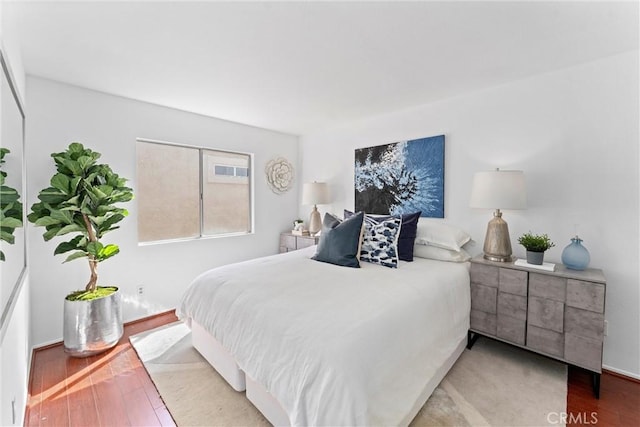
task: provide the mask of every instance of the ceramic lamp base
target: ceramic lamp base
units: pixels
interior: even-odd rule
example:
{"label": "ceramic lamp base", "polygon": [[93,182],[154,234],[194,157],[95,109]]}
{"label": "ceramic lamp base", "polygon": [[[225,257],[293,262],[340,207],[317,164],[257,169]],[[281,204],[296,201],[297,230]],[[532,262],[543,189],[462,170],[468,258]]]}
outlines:
{"label": "ceramic lamp base", "polygon": [[502,218],[502,214],[498,209],[494,213],[494,217],[488,224],[483,250],[485,259],[497,262],[510,262],[513,260],[512,251],[509,234],[508,225]]}
{"label": "ceramic lamp base", "polygon": [[313,235],[321,230],[322,224],[321,217],[319,211],[317,210],[317,206],[314,205],[314,207],[310,215],[309,226],[309,233]]}

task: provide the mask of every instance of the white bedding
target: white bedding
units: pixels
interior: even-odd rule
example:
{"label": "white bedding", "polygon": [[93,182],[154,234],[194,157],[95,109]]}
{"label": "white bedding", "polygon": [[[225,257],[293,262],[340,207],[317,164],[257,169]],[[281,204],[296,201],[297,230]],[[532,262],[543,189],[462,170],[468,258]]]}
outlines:
{"label": "white bedding", "polygon": [[412,421],[406,417],[416,405],[429,379],[468,332],[470,301],[468,265],[416,258],[413,263],[401,262],[398,269],[363,263],[360,269],[341,267],[311,260],[315,247],[225,266],[208,271],[196,278],[184,295],[178,315],[189,324],[192,319],[209,331],[235,358],[240,368],[272,394],[288,413],[292,425],[402,425]]}

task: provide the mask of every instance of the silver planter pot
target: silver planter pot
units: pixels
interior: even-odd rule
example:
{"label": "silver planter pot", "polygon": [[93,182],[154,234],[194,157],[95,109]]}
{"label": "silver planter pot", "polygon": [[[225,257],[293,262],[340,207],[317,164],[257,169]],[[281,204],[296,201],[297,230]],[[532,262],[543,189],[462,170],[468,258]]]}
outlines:
{"label": "silver planter pot", "polygon": [[86,357],[103,352],[115,346],[123,334],[123,328],[121,304],[121,293],[118,291],[106,297],[89,301],[72,301],[64,300],[64,323],[63,327],[64,347],[66,353],[74,357]]}

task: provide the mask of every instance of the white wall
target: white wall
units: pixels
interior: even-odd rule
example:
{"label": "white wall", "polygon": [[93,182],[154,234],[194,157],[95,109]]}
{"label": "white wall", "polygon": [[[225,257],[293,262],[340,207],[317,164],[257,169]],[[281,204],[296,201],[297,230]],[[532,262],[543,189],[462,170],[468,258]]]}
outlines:
{"label": "white wall", "polygon": [[[22,282],[17,284],[19,291],[15,296],[15,302],[6,323],[0,345],[0,426],[23,425],[24,411],[28,394],[27,384],[31,355],[31,344],[29,331],[30,303],[29,277],[28,271],[22,277]],[[12,8],[7,6],[7,2],[0,2],[0,43],[20,97],[24,103],[25,85],[25,77],[21,54],[16,36],[16,28],[17,22]],[[24,196],[24,187],[21,192]]]}
{"label": "white wall", "polygon": [[[333,204],[320,207],[341,214],[343,208],[354,208],[353,165],[355,148],[370,146],[445,133],[445,220],[469,230],[476,242],[473,252],[480,253],[491,211],[471,210],[468,205],[473,172],[498,168],[524,170],[527,181],[529,205],[528,210],[504,212],[504,218],[508,222],[515,255],[523,257],[525,252],[516,242],[517,236],[527,231],[548,233],[558,246],[546,254],[548,261],[559,262],[562,250],[577,230],[591,254],[591,267],[604,269],[608,281],[605,318],[609,321],[609,333],[605,340],[604,363],[607,367],[640,378],[639,205],[639,117],[638,52],[634,51],[582,65],[419,107],[349,123],[340,127],[306,135],[301,138],[301,156],[303,167],[303,181],[328,181],[333,195]],[[298,212],[307,216],[309,208],[303,205]]]}
{"label": "white wall", "polygon": [[[71,141],[79,141],[102,154],[101,160],[110,164],[116,173],[130,179],[129,185],[136,190],[136,167],[135,142],[138,137],[255,153],[255,234],[250,235],[143,246],[137,245],[137,209],[135,201],[126,204],[131,216],[122,221],[122,228],[107,235],[104,242],[118,243],[122,252],[99,266],[99,284],[119,286],[123,292],[125,321],[176,307],[185,289],[197,275],[210,268],[237,261],[277,253],[280,232],[289,228],[297,213],[298,201],[296,188],[283,195],[276,195],[269,188],[264,177],[265,164],[274,157],[283,156],[296,165],[298,157],[298,137],[149,104],[28,76],[27,81],[28,118],[27,139],[28,207],[36,201],[39,190],[46,187],[55,169],[49,153],[64,150]],[[32,310],[32,332],[35,345],[60,340],[62,336],[62,308],[64,296],[72,290],[84,287],[90,275],[85,260],[77,260],[63,265],[64,256],[54,256],[55,243],[42,241],[43,228],[35,228],[30,224],[28,229],[29,257],[31,268]],[[145,289],[144,295],[138,296],[135,291],[141,284]]]}

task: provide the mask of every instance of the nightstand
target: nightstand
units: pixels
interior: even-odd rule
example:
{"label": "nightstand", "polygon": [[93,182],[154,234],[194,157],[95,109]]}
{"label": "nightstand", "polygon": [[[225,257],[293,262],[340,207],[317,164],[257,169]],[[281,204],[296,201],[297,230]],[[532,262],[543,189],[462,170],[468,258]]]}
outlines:
{"label": "nightstand", "polygon": [[311,236],[301,236],[295,235],[290,232],[283,232],[280,236],[279,252],[282,253],[297,250],[318,244],[319,237]]}
{"label": "nightstand", "polygon": [[512,262],[491,262],[479,256],[471,260],[471,321],[467,348],[471,348],[477,336],[481,335],[505,342],[587,370],[592,371],[593,393],[599,399],[600,377],[602,370],[602,356],[604,336],[604,319],[606,280],[601,269],[587,269],[583,271],[571,270],[558,263],[554,272],[517,266]]}

